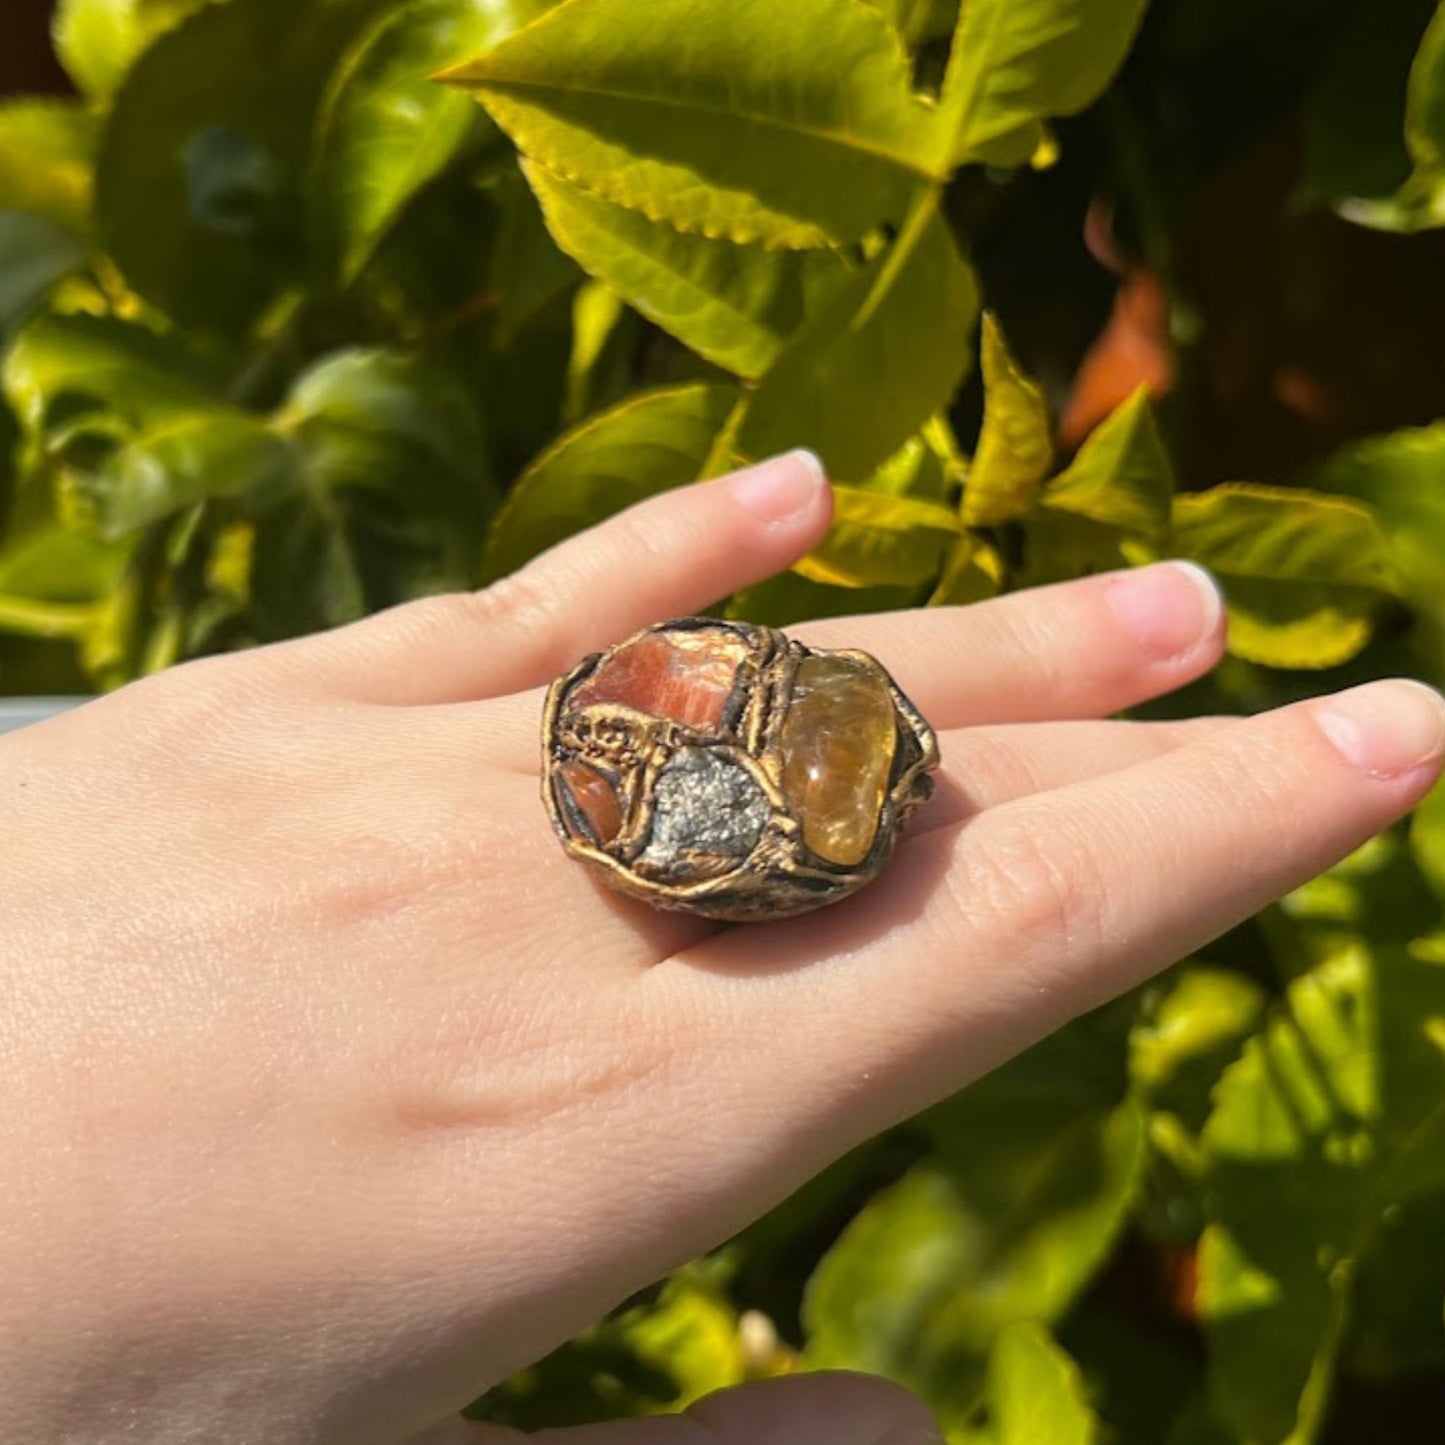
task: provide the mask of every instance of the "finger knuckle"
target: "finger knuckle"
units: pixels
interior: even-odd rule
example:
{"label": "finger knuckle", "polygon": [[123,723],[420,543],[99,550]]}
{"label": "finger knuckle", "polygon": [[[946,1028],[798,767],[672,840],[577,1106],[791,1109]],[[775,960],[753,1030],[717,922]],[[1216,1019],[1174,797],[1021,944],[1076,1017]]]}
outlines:
{"label": "finger knuckle", "polygon": [[459,598],[471,626],[544,640],[559,633],[561,620],[561,588],[538,577],[532,568],[524,568],[501,579],[482,590]]}
{"label": "finger knuckle", "polygon": [[967,897],[961,901],[979,919],[993,946],[1003,955],[1037,963],[1095,952],[1107,935],[1107,891],[1092,848],[1073,827],[1030,810],[994,830],[985,847],[976,851],[962,881]]}
{"label": "finger knuckle", "polygon": [[186,662],[163,673],[137,680],[124,690],[133,723],[129,736],[142,748],[168,751],[178,743],[190,748],[201,748],[232,730],[239,719],[260,704],[255,678],[240,658],[214,657]]}

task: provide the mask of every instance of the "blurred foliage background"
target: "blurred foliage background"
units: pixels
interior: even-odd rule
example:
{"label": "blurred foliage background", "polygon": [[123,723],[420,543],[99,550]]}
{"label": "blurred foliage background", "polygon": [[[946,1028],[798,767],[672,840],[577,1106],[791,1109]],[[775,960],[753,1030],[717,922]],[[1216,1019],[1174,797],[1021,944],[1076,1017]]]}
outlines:
{"label": "blurred foliage background", "polygon": [[[419,593],[478,584],[639,497],[795,444],[817,448],[838,484],[838,524],[797,570],[724,604],[757,622],[977,597],[1164,555],[1193,556],[1222,578],[1232,618],[1231,654],[1213,677],[1159,709],[1247,711],[1383,673],[1445,673],[1445,13],[1426,0],[993,0],[666,0],[60,0],[6,0],[0,43],[0,694],[103,689],[185,658],[322,628]],[[1412,821],[1190,960],[840,1163],[775,1213],[476,1404],[476,1414],[529,1426],[672,1409],[721,1384],[814,1365],[875,1370],[919,1389],[959,1442],[1288,1445],[1438,1438],[1445,1374],[1445,800],[1437,792]]]}

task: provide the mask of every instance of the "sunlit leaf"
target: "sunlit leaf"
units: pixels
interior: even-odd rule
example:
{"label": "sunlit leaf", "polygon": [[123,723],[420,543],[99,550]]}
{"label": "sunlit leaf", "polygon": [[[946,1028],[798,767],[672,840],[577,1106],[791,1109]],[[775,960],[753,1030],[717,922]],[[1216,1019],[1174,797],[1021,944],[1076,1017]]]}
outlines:
{"label": "sunlit leaf", "polygon": [[940,105],[952,143],[953,160],[1017,165],[1027,161],[1039,140],[1039,122],[1049,117],[1073,115],[1087,106],[1102,92],[1127,54],[1148,0],[964,0]]}
{"label": "sunlit leaf", "polygon": [[7,398],[81,514],[102,535],[116,538],[205,497],[240,494],[287,467],[286,446],[258,419],[225,402],[201,363],[174,340],[133,325],[102,317],[41,315],[21,331],[6,360],[4,379]]}
{"label": "sunlit leaf", "polygon": [[135,63],[116,94],[98,165],[96,203],[100,230],[130,285],[181,321],[231,334],[244,328],[284,285],[302,276],[305,262],[302,189],[316,114],[333,65],[344,46],[388,0],[336,0],[300,7],[292,0],[231,0],[206,6],[160,36]]}
{"label": "sunlit leaf", "polygon": [[144,328],[107,318],[41,315],[25,326],[6,355],[3,373],[5,395],[26,429],[40,438],[93,412],[115,416],[127,432],[137,432],[185,417],[197,408],[217,403],[218,391],[203,365],[182,344]]}
{"label": "sunlit leaf", "polygon": [[1144,1155],[1144,1116],[1128,1092],[1116,1022],[1110,1016],[1076,1023],[965,1090],[921,1119],[937,1154],[864,1207],[826,1255],[809,1284],[804,1310],[810,1364],[884,1374],[918,1390],[950,1426],[965,1423],[982,1397],[986,1359],[999,1330],[1017,1321],[1058,1319],[1093,1275],[1121,1228],[1137,1187]]}
{"label": "sunlit leaf", "polygon": [[1225,483],[1202,493],[1179,496],[1174,505],[1171,547],[1176,555],[1193,559],[1211,570],[1222,583],[1230,618],[1230,649],[1239,656],[1279,668],[1317,668],[1338,664],[1356,653],[1369,638],[1375,614],[1398,587],[1381,530],[1371,509],[1356,502],[1303,490]]}
{"label": "sunlit leaf", "polygon": [[887,16],[904,41],[910,46],[948,36],[955,24],[960,0],[866,0]]}
{"label": "sunlit leaf", "polygon": [[853,484],[865,478],[950,400],[970,362],[970,336],[977,314],[977,285],[944,222],[934,217],[895,274],[889,270],[889,252],[838,289],[811,323],[783,349],[752,395],[737,441],[749,457],[761,457],[797,446],[809,446],[821,456],[831,476]]}
{"label": "sunlit leaf", "polygon": [[1445,898],[1445,787],[1437,786],[1417,809],[1411,821],[1410,836],[1411,847],[1420,867],[1442,898]]}
{"label": "sunlit leaf", "polygon": [[811,580],[833,586],[862,587],[922,584],[937,575],[946,549],[962,530],[954,511],[936,502],[859,489],[834,486],[834,520],[826,539],[795,567],[798,572]]}
{"label": "sunlit leaf", "polygon": [[85,248],[73,233],[40,216],[26,212],[0,210],[0,337],[11,330],[42,300],[57,281],[80,265],[85,256]]}
{"label": "sunlit leaf", "polygon": [[896,35],[878,12],[853,0],[739,0],[722,7],[709,0],[674,0],[648,7],[631,0],[571,0],[501,44],[445,74],[448,81],[472,90],[523,152],[571,182],[659,221],[714,237],[794,247],[853,241],[885,221],[900,218],[919,182],[933,178],[935,115],[910,93],[905,57]]}
{"label": "sunlit leaf", "polygon": [[745,589],[735,595],[725,610],[727,617],[778,627],[786,627],[814,619],[895,610],[916,604],[917,586],[886,586],[862,588],[829,585],[812,580],[798,571],[790,569],[773,578]]}
{"label": "sunlit leaf", "polygon": [[980,357],[984,386],[984,416],[979,438],[968,472],[963,499],[963,519],[969,526],[998,526],[1026,509],[1047,474],[1052,458],[1051,428],[1047,409],[1040,390],[1021,370],[1011,354],[995,317],[985,312],[982,325]]}
{"label": "sunlit leaf", "polygon": [[204,0],[58,0],[52,24],[56,53],[80,91],[102,101],[112,94],[137,56],[162,32],[208,1]]}
{"label": "sunlit leaf", "polygon": [[748,1365],[738,1327],[738,1314],[718,1289],[711,1287],[697,1268],[681,1270],[667,1281],[655,1302],[625,1312],[616,1323],[617,1332],[642,1363],[670,1376],[677,1393],[670,1405],[681,1410],[712,1391],[741,1383],[748,1375]]}
{"label": "sunlit leaf", "polygon": [[88,610],[120,581],[120,572],[126,562],[126,551],[51,521],[9,541],[0,552],[0,591],[14,603],[20,600],[41,604],[56,604],[62,610],[55,616],[70,616],[88,620]]}
{"label": "sunlit leaf", "polygon": [[478,111],[464,96],[432,79],[437,71],[493,43],[549,7],[553,0],[421,0],[388,13],[357,41],[336,72],[321,113],[308,199],[322,264],[349,281],[409,199],[453,159],[479,122]]}
{"label": "sunlit leaf", "polygon": [[566,420],[574,423],[594,409],[589,403],[596,384],[598,370],[625,314],[625,303],[611,287],[600,281],[588,281],[578,288],[573,297],[573,347],[568,366],[567,393],[564,409]]}
{"label": "sunlit leaf", "polygon": [[1309,478],[1312,487],[1353,497],[1369,505],[1388,541],[1391,564],[1399,571],[1413,605],[1445,619],[1445,491],[1439,480],[1445,472],[1445,422],[1428,427],[1408,429],[1358,442],[1339,451]]}
{"label": "sunlit leaf", "polygon": [[957,486],[955,459],[944,449],[938,430],[940,419],[935,418],[917,435],[910,438],[861,483],[865,489],[897,496],[911,496],[939,502],[947,502]]}
{"label": "sunlit leaf", "polygon": [[1445,8],[1438,8],[1423,37],[1409,76],[1405,121],[1406,139],[1417,167],[1426,172],[1445,173]]}
{"label": "sunlit leaf", "polygon": [[845,278],[848,272],[840,257],[829,251],[794,253],[743,246],[680,231],[567,183],[535,163],[526,170],[556,243],[591,274],[605,281],[640,312],[712,362],[747,378],[765,372],[782,346],[803,322],[808,295]]}
{"label": "sunlit leaf", "polygon": [[1368,220],[1372,214],[1370,204],[1394,196],[1410,175],[1411,159],[1407,151],[1403,127],[1406,81],[1423,33],[1435,9],[1435,0],[1399,0],[1389,6],[1355,12],[1336,37],[1331,52],[1319,69],[1303,115],[1302,183],[1310,194],[1341,208],[1352,220]]}
{"label": "sunlit leaf", "polygon": [[1260,985],[1242,973],[1200,965],[1187,965],[1170,974],[1165,990],[1149,1004],[1130,1037],[1130,1075],[1149,1100],[1151,1108],[1167,1110],[1180,1117],[1188,1128],[1197,1129],[1203,1124],[1213,1084],[1258,1026],[1266,1001]]}
{"label": "sunlit leaf", "polygon": [[1045,487],[1039,498],[1041,504],[1056,511],[1067,512],[1146,539],[1158,538],[1167,526],[1173,485],[1172,471],[1147,394],[1141,389],[1093,430],[1067,469]]}
{"label": "sunlit leaf", "polygon": [[948,551],[942,574],[929,600],[930,605],[967,605],[996,595],[1003,589],[1005,578],[1004,563],[995,547],[978,535],[969,533],[959,538]]}
{"label": "sunlit leaf", "polygon": [[1412,1187],[1403,1168],[1422,1127],[1445,1109],[1445,969],[1390,949],[1374,957],[1361,943],[1344,940],[1289,988],[1287,1004],[1222,1078],[1203,1137],[1210,1165],[1211,1224],[1200,1252],[1200,1304],[1210,1331],[1211,1396],[1219,1418],[1250,1441],[1307,1442],[1319,1438],[1333,1368],[1347,1330],[1358,1263],[1371,1254],[1388,1207],[1409,1197]]}
{"label": "sunlit leaf", "polygon": [[736,388],[723,384],[695,384],[637,394],[622,404],[593,417],[567,433],[537,458],[516,483],[491,528],[482,565],[487,579],[505,575],[551,545],[647,497],[696,479],[736,398]]}
{"label": "sunlit leaf", "polygon": [[84,231],[90,214],[96,119],[75,102],[22,98],[0,100],[0,208],[29,211],[74,232]]}
{"label": "sunlit leaf", "polygon": [[988,1397],[991,1421],[1000,1445],[1092,1445],[1099,1437],[1099,1423],[1090,1407],[1077,1365],[1041,1325],[1021,1322],[1001,1331],[993,1348],[988,1369]]}

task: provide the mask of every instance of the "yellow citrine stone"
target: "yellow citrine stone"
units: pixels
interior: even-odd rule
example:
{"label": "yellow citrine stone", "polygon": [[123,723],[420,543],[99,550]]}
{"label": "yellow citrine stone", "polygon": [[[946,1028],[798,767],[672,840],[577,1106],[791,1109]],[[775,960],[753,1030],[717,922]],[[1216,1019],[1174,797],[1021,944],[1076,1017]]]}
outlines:
{"label": "yellow citrine stone", "polygon": [[783,791],[802,826],[804,843],[816,855],[836,865],[855,866],[865,859],[873,844],[897,744],[894,708],[884,675],[878,667],[860,659],[835,655],[816,655],[805,658],[798,667],[781,737]]}

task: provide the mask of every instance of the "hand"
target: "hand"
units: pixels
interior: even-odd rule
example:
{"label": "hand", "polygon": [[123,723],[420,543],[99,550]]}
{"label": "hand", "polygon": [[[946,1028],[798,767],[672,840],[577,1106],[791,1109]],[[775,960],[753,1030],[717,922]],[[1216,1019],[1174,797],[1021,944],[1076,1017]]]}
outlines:
{"label": "hand", "polygon": [[[579,657],[653,619],[689,613],[790,563],[827,527],[828,492],[797,456],[658,498],[556,549],[487,593],[416,602],[330,635],[181,667],[0,743],[3,870],[0,1165],[9,1198],[0,1220],[0,1435],[31,1441],[391,1442],[436,1426],[435,1440],[496,1440],[497,1432],[439,1423],[491,1381],[532,1360],[670,1267],[724,1239],[858,1141],[960,1086],[1058,1025],[1175,960],[1347,853],[1421,799],[1439,771],[1445,720],[1438,697],[1415,683],[1387,682],[1251,719],[1148,724],[1094,721],[1197,677],[1220,656],[1222,608],[1203,574],[1170,564],[953,609],[818,623],[800,637],[874,651],[940,732],[943,784],[880,881],[836,908],[789,922],[730,929],[652,911],[605,891],[558,847],[537,797],[539,686]],[[736,1441],[925,1439],[917,1406],[878,1383],[823,1378],[773,1382],[709,1402],[714,1433]],[[704,1437],[684,1420],[580,1432],[579,1440],[680,1442]]]}

